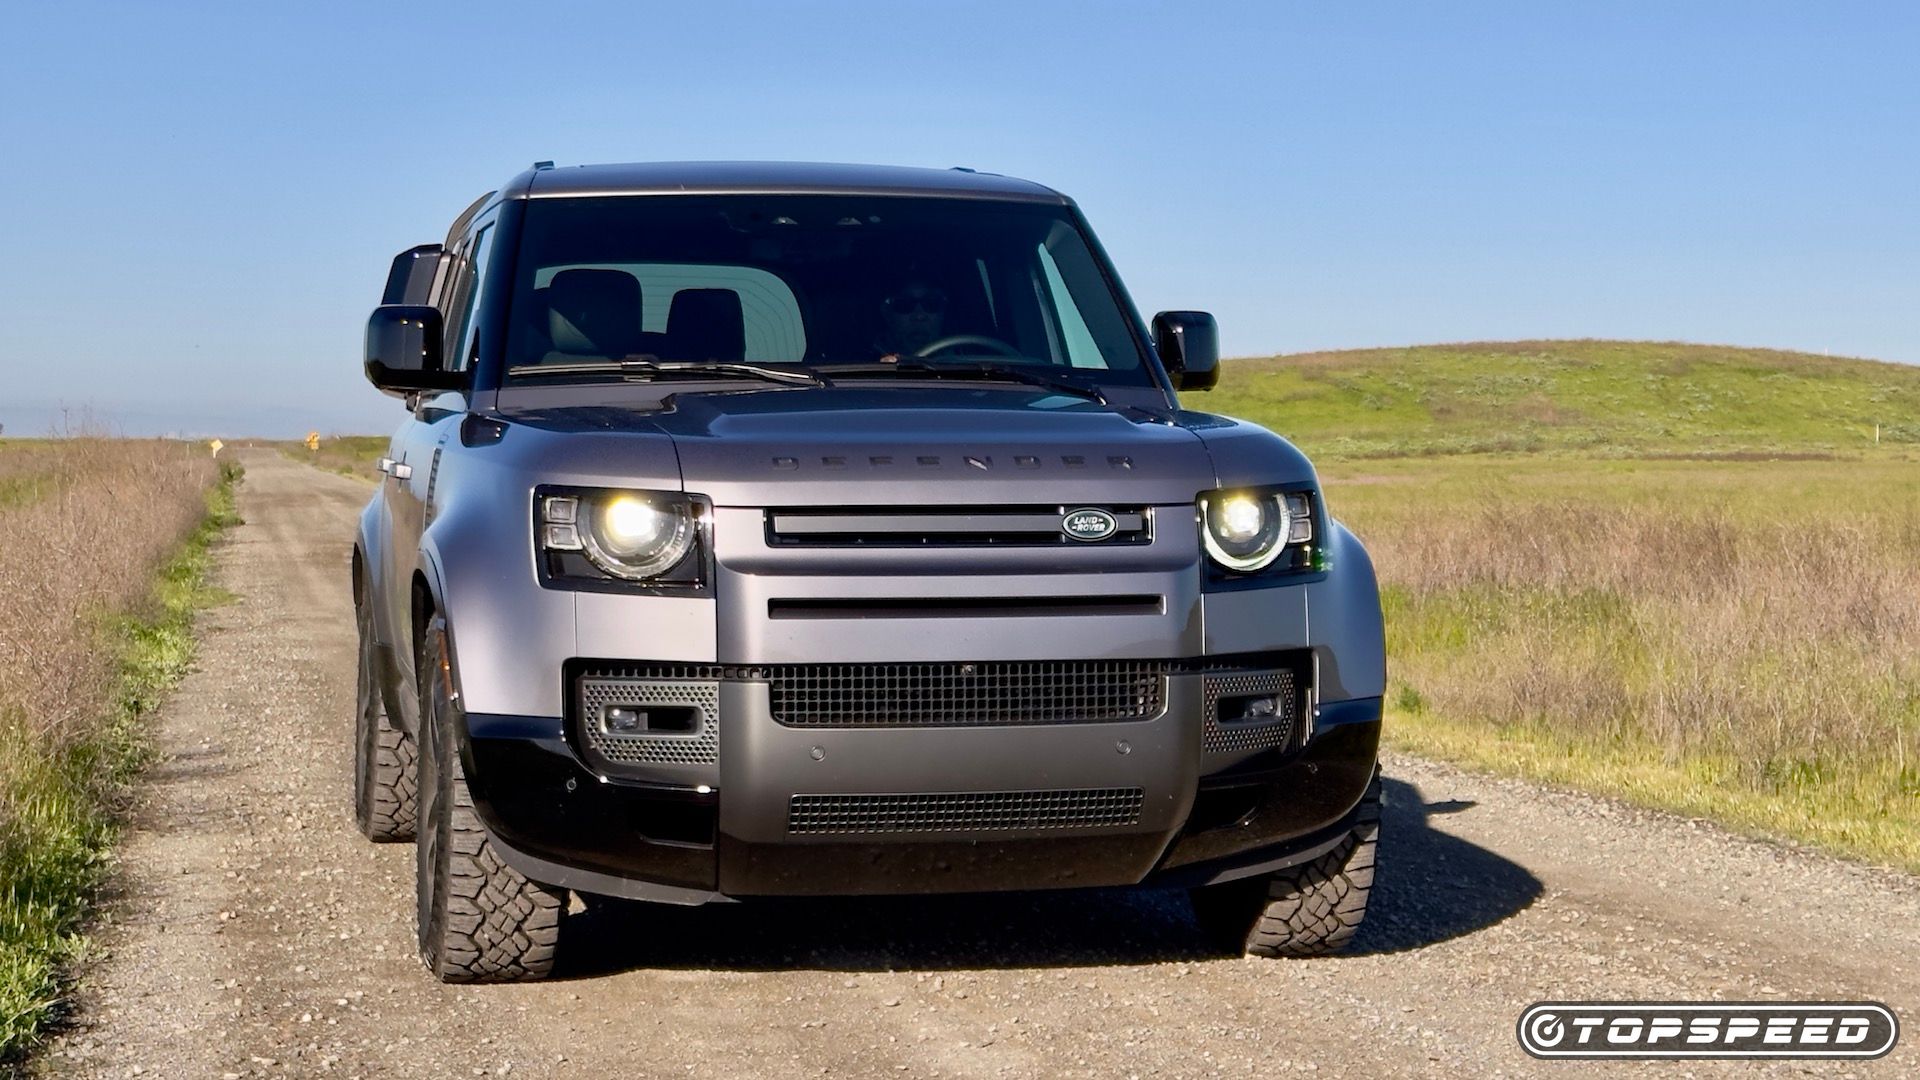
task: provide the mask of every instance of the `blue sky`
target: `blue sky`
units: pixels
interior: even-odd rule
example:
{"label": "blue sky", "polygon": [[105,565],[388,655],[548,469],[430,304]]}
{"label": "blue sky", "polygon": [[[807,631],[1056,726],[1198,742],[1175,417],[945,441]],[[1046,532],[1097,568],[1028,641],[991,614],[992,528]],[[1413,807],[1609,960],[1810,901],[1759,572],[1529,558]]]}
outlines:
{"label": "blue sky", "polygon": [[1920,14],[1913,5],[1848,3],[1177,4],[894,3],[867,4],[228,5],[71,3],[10,9],[0,41],[0,422],[24,435],[62,408],[87,407],[127,431],[388,431],[400,412],[359,377],[360,334],[394,251],[440,237],[458,210],[532,161],[761,158],[968,166],[1036,178],[1078,198],[1144,310],[1195,306],[1216,312],[1229,354],[1532,336],[1666,338],[1786,347],[1920,362],[1920,63]]}

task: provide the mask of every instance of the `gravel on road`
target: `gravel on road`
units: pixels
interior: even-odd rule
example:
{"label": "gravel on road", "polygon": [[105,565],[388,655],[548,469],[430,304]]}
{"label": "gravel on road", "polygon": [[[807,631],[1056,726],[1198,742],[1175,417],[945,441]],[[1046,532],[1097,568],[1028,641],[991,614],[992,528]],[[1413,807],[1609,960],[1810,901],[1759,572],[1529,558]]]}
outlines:
{"label": "gravel on road", "polygon": [[[267,452],[246,453],[240,525],[220,549],[215,580],[238,599],[206,615],[199,664],[155,721],[160,760],[143,780],[72,1024],[39,1056],[35,1069],[53,1077],[690,1077],[1563,1076],[1604,1066],[1529,1059],[1514,1040],[1519,1012],[1536,999],[1835,999],[1884,1001],[1908,1021],[1920,1003],[1920,884],[1910,877],[1733,836],[1709,825],[1395,756],[1385,762],[1387,802],[1371,916],[1349,956],[1307,961],[1244,960],[1209,947],[1180,895],[1128,891],[749,903],[694,909],[577,903],[563,930],[560,975],[542,984],[467,988],[434,983],[414,957],[412,846],[367,844],[352,826],[350,770],[355,651],[348,572],[351,535],[369,485]],[[1908,1042],[1877,1063],[1610,1063],[1610,1075],[1917,1075],[1920,1053]]]}

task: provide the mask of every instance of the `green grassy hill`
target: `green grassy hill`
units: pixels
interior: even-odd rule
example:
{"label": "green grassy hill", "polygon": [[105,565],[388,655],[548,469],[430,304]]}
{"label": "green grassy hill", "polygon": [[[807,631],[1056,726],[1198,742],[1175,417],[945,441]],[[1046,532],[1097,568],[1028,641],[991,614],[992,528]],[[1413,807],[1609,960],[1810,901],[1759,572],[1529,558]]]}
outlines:
{"label": "green grassy hill", "polygon": [[1829,454],[1872,449],[1877,423],[1882,448],[1920,448],[1920,367],[1771,350],[1668,343],[1580,340],[1471,343],[1304,354],[1227,361],[1217,390],[1187,396],[1189,407],[1250,419],[1282,432],[1316,455],[1343,457],[1557,451],[1607,455],[1792,453]]}

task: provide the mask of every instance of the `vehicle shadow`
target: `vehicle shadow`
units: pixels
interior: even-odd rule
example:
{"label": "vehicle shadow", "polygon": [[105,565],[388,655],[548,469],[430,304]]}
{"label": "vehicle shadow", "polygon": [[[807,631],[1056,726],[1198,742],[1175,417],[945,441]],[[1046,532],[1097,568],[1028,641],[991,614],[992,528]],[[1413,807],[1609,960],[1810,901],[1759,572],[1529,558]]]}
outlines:
{"label": "vehicle shadow", "polygon": [[[558,978],[589,978],[636,968],[681,969],[874,971],[1129,965],[1217,959],[1230,955],[1198,928],[1184,893],[1165,890],[1100,889],[1083,891],[941,896],[764,900],[693,908],[599,900],[565,920]],[[1369,955],[1417,949],[1477,931],[1525,909],[1542,892],[1539,881],[1522,867],[1486,849],[1432,828],[1430,818],[1471,809],[1473,803],[1425,803],[1412,785],[1387,778],[1378,875],[1367,921],[1348,954]]]}
{"label": "vehicle shadow", "polygon": [[1385,803],[1375,885],[1367,918],[1349,951],[1349,955],[1396,953],[1434,945],[1492,926],[1528,908],[1544,891],[1541,882],[1524,867],[1492,851],[1433,827],[1433,818],[1470,811],[1478,804],[1464,800],[1425,801],[1415,786],[1389,777],[1383,779]]}

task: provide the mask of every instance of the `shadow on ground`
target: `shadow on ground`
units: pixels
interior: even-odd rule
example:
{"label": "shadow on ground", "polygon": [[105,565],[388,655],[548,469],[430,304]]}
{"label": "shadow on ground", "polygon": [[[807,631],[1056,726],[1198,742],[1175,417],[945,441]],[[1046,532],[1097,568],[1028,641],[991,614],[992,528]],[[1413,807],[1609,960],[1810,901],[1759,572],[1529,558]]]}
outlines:
{"label": "shadow on ground", "polygon": [[1542,892],[1541,882],[1524,867],[1492,851],[1433,827],[1435,818],[1474,811],[1477,804],[1457,799],[1426,803],[1415,786],[1388,777],[1384,781],[1385,804],[1376,882],[1367,917],[1350,953],[1375,954],[1413,950],[1469,934],[1498,923],[1530,906]]}
{"label": "shadow on ground", "polygon": [[[1160,890],[1107,890],[954,896],[765,900],[692,909],[601,900],[565,922],[560,977],[587,978],[634,968],[865,971],[1125,965],[1216,959],[1229,955],[1197,928],[1185,894]],[[1455,801],[1427,804],[1413,786],[1388,778],[1378,872],[1369,917],[1350,952],[1362,955],[1409,951],[1461,936],[1500,922],[1531,904],[1541,891],[1539,880],[1515,862],[1431,826],[1436,816],[1472,811],[1474,804]]]}

